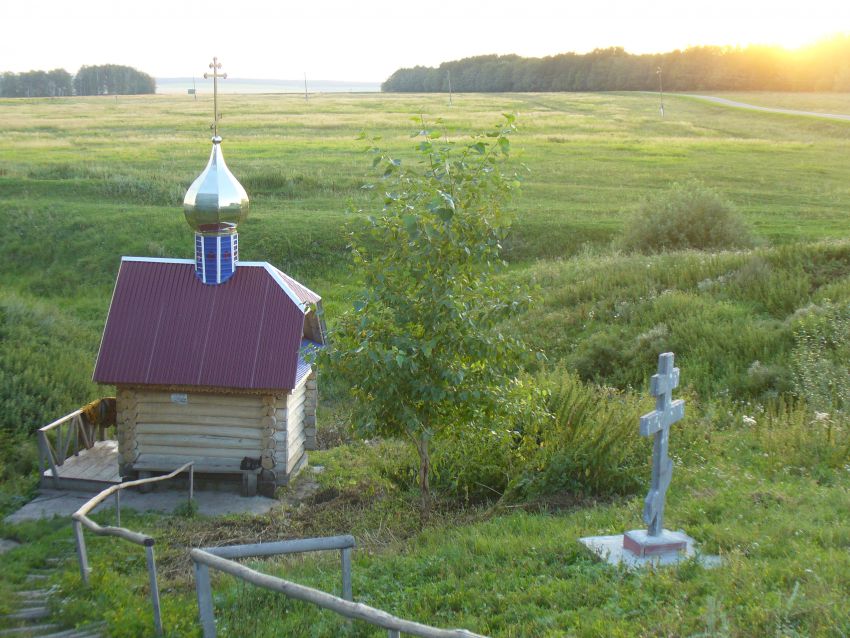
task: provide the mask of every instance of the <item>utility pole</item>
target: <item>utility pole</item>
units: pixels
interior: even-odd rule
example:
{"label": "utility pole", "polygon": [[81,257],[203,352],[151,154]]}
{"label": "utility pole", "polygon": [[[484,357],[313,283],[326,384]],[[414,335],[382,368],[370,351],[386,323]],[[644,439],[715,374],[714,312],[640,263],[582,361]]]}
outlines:
{"label": "utility pole", "polygon": [[656,71],[659,81],[659,87],[660,105],[659,109],[661,117],[664,118],[665,113],[664,110],[663,94],[662,73],[662,68],[659,66]]}
{"label": "utility pole", "polygon": [[452,106],[452,90],[451,77],[451,73],[450,69],[448,70],[447,71],[448,80],[449,100],[449,106]]}
{"label": "utility pole", "polygon": [[304,73],[304,88],[305,94],[304,92],[305,102],[309,101],[308,100],[308,94],[307,75],[305,71]]}

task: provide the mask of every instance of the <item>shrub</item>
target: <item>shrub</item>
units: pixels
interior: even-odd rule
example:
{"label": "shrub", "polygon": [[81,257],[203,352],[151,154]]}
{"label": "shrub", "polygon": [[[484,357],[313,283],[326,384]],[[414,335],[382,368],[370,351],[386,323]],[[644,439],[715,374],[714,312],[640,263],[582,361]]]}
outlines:
{"label": "shrub", "polygon": [[469,503],[495,500],[503,496],[510,482],[523,472],[523,437],[538,431],[541,423],[550,419],[547,407],[549,388],[536,378],[524,375],[504,387],[504,401],[506,408],[498,419],[484,420],[483,415],[467,427],[450,429],[434,441],[434,485],[443,492]]}
{"label": "shrub", "polygon": [[737,212],[717,192],[697,181],[690,181],[683,184],[674,184],[670,190],[644,200],[627,226],[621,240],[621,247],[630,251],[649,253],[687,249],[718,250],[751,246],[753,242],[751,235]]}
{"label": "shrub", "polygon": [[835,411],[847,411],[850,406],[850,334],[850,305],[845,304],[837,305],[827,300],[821,306],[812,306],[800,315],[794,327],[794,338],[795,344],[792,354],[795,390],[796,394],[807,402],[811,408],[828,413]]}
{"label": "shrub", "polygon": [[651,442],[638,434],[639,415],[649,411],[651,403],[648,398],[610,388],[585,383],[574,373],[561,369],[540,375],[533,379],[524,378],[505,391],[509,404],[526,407],[525,413],[515,411],[511,418],[482,427],[455,428],[434,441],[434,486],[444,492],[469,502],[502,499],[513,503],[532,500],[562,492],[578,497],[607,497],[618,494],[630,494],[640,489],[648,475]]}
{"label": "shrub", "polygon": [[523,470],[510,485],[509,494],[512,499],[532,498],[565,490],[577,495],[607,496],[635,492],[646,475],[648,448],[647,440],[637,435],[637,425],[642,407],[638,398],[632,394],[585,384],[575,374],[560,370],[544,383],[549,385],[548,419],[540,419],[524,433],[520,454],[524,464]]}
{"label": "shrub", "polygon": [[725,292],[728,297],[754,304],[758,308],[777,318],[784,318],[806,302],[809,298],[812,285],[811,278],[799,263],[783,263],[776,259],[775,264],[758,254],[753,254],[730,278]]}
{"label": "shrub", "polygon": [[757,360],[750,365],[740,383],[740,390],[748,396],[755,398],[761,401],[771,401],[776,400],[790,390],[792,386],[789,371],[786,367],[776,364],[765,364]]}
{"label": "shrub", "polygon": [[447,432],[445,436],[434,441],[433,465],[434,469],[433,485],[442,492],[466,502],[483,502],[500,498],[518,470],[518,458],[515,432],[499,425],[492,429],[467,427]]}

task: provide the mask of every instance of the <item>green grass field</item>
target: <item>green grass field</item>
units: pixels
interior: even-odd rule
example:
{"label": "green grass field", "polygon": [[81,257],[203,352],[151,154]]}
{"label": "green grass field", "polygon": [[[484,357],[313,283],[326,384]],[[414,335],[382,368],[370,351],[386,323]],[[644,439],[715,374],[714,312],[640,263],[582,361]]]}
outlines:
{"label": "green grass field", "polygon": [[[241,259],[270,261],[324,295],[329,323],[349,306],[359,280],[346,261],[346,226],[358,220],[347,208],[376,206],[360,186],[374,181],[359,133],[377,135],[390,150],[408,158],[420,120],[443,120],[459,135],[491,125],[503,111],[519,113],[514,165],[523,177],[522,194],[509,205],[515,219],[502,281],[527,288],[535,302],[512,327],[549,358],[535,373],[547,379],[571,368],[586,380],[625,390],[604,395],[622,415],[649,405],[644,390],[660,351],[675,350],[690,415],[672,439],[676,467],[668,511],[669,527],[686,529],[707,552],[723,555],[724,568],[708,571],[691,562],[673,569],[633,574],[597,564],[582,552],[577,537],[638,527],[648,467],[638,486],[601,496],[565,487],[592,483],[600,461],[537,456],[520,468],[532,474],[539,459],[548,493],[499,505],[460,498],[446,488],[429,525],[420,530],[408,452],[387,441],[375,448],[351,442],[310,456],[328,468],[320,480],[336,496],[277,517],[225,521],[130,515],[127,522],[163,535],[165,625],[172,636],[198,636],[185,547],[210,539],[354,533],[361,543],[355,566],[355,596],[399,615],[498,636],[844,636],[850,634],[845,592],[850,588],[850,423],[840,411],[818,422],[806,406],[792,405],[802,326],[817,332],[817,318],[850,301],[850,243],[847,238],[850,197],[850,122],[743,111],[666,95],[666,118],[660,119],[654,94],[455,95],[453,107],[440,95],[314,95],[224,96],[221,130],[226,161],[252,197],[251,214],[240,230]],[[194,243],[181,211],[182,194],[207,161],[211,101],[178,96],[0,101],[0,397],[0,512],[19,504],[33,486],[33,452],[24,435],[107,390],[90,383],[91,372],[121,255],[191,257]],[[733,202],[760,242],[754,249],[710,254],[694,251],[649,256],[619,253],[615,242],[641,199],[695,177]],[[81,591],[73,563],[55,580],[67,597],[62,613],[73,619],[107,618],[113,637],[151,634],[141,554],[97,540],[91,543],[92,562],[101,566],[91,591]],[[358,625],[346,630],[333,617],[221,580],[218,602],[222,636],[264,635],[379,636]],[[0,600],[71,537],[66,520],[40,526],[0,526],[0,534],[30,542],[0,559]],[[784,108],[847,112],[843,95],[722,94],[731,99]],[[267,568],[328,589],[336,585],[335,563],[310,559],[267,564]],[[326,398],[323,427],[343,430],[344,400],[337,393]],[[434,484],[448,486],[459,461],[449,448],[436,458],[446,468]],[[647,447],[639,441],[628,459],[646,459]],[[745,414],[758,424],[744,428]]]}

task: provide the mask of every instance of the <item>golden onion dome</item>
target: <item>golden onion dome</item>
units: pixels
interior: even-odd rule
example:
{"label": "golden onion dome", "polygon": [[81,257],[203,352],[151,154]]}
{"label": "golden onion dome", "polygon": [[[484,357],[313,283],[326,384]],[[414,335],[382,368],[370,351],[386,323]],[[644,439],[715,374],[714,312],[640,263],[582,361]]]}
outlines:
{"label": "golden onion dome", "polygon": [[203,234],[210,233],[226,233],[235,231],[237,225],[247,217],[249,205],[248,195],[243,187],[227,167],[221,149],[222,138],[217,135],[212,138],[213,146],[207,166],[204,170],[194,181],[187,191],[183,201],[184,214],[187,222],[195,231]]}

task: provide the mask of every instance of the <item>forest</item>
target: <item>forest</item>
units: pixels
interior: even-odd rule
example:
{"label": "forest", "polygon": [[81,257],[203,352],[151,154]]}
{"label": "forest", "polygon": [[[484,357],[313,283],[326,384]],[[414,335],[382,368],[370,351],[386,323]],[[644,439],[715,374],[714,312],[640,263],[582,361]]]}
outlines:
{"label": "forest", "polygon": [[0,97],[54,97],[65,96],[154,94],[156,89],[155,79],[147,74],[127,66],[111,64],[82,66],[74,77],[63,68],[46,71],[36,70],[19,73],[6,72],[0,75]]}
{"label": "forest", "polygon": [[398,69],[381,85],[384,92],[527,92],[648,90],[692,91],[749,90],[768,91],[850,91],[850,36],[837,36],[808,47],[792,51],[778,47],[759,46],[737,47],[702,46],[654,54],[630,54],[620,47],[597,49],[587,54],[567,53],[541,58],[527,58],[516,55],[484,55],[446,62],[435,68],[422,66]]}

